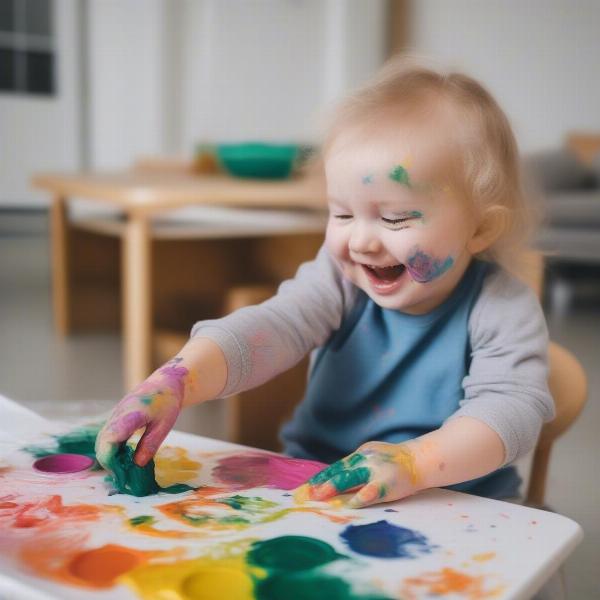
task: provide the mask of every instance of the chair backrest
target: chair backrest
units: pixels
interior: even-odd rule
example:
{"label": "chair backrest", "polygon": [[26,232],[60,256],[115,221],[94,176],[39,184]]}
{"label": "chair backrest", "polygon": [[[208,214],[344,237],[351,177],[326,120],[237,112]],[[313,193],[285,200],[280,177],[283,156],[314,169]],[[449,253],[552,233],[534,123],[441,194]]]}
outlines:
{"label": "chair backrest", "polygon": [[[531,467],[530,478],[525,500],[526,505],[544,506],[547,477],[552,446],[556,439],[571,427],[582,410],[587,399],[587,378],[582,366],[573,354],[554,342],[550,342],[548,355],[549,367],[549,389],[555,403],[556,415],[554,419],[543,426],[537,443]],[[527,251],[524,257],[523,279],[531,286],[540,299],[543,287],[543,256],[539,251]]]}

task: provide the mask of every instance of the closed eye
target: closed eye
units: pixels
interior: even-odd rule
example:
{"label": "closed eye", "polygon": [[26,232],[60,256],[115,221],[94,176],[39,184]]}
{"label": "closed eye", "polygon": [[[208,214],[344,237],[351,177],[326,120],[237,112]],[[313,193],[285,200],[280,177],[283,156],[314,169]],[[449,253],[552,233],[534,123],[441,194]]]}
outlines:
{"label": "closed eye", "polygon": [[415,218],[416,217],[406,217],[394,219],[390,219],[383,217],[381,217],[384,222],[391,224],[397,224],[406,222],[411,220]]}
{"label": "closed eye", "polygon": [[346,215],[340,214],[342,215],[335,215],[333,216],[337,219],[344,220],[351,219],[352,217],[352,215]]}

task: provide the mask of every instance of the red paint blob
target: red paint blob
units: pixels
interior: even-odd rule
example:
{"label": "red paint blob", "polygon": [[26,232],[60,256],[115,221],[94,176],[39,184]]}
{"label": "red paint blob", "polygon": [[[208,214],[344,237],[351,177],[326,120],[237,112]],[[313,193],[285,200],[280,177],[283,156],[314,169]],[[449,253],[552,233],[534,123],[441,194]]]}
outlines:
{"label": "red paint blob", "polygon": [[88,456],[77,454],[68,454],[55,454],[46,456],[35,461],[33,466],[36,470],[48,473],[61,474],[65,474],[79,472],[86,470],[93,466],[95,460]]}
{"label": "red paint blob", "polygon": [[245,489],[255,487],[266,487],[287,490],[293,489],[304,483],[315,474],[328,465],[315,461],[292,458],[275,454],[252,452],[247,453],[228,456],[220,460],[218,465],[214,467],[212,473],[215,478],[232,489]]}

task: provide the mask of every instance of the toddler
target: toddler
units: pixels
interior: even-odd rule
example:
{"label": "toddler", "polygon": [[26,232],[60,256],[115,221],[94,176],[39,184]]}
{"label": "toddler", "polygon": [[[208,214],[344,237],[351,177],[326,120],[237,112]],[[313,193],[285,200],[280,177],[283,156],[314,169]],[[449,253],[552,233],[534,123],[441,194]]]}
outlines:
{"label": "toddler", "polygon": [[355,508],[403,498],[423,489],[442,486],[494,498],[517,497],[520,481],[512,462],[533,448],[543,422],[553,419],[554,407],[547,385],[547,331],[542,311],[533,291],[515,276],[531,219],[521,181],[517,148],[508,120],[490,94],[474,79],[458,73],[446,74],[408,59],[392,58],[374,80],[341,103],[328,130],[321,153],[327,186],[329,216],[325,242],[315,259],[302,265],[294,278],[283,283],[274,297],[259,305],[243,308],[221,319],[201,321],[193,327],[191,338],[179,354],[120,401],[97,439],[97,459],[109,468],[117,448],[139,428],[146,429],[136,448],[135,462],[142,466],[150,460],[186,405],[235,394],[259,385],[298,363],[308,353],[312,353],[306,395],[281,433],[287,455],[332,463],[302,487],[306,496],[319,501],[350,491],[348,505]]}

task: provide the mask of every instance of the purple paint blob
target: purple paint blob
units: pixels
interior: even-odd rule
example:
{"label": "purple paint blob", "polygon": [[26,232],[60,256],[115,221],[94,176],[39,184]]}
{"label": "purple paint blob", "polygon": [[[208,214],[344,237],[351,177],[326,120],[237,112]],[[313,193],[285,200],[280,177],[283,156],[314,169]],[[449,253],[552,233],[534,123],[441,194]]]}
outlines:
{"label": "purple paint blob", "polygon": [[60,474],[64,474],[80,472],[88,469],[94,465],[94,459],[86,455],[74,454],[55,454],[46,456],[35,461],[33,466],[36,470],[48,473]]}
{"label": "purple paint blob", "polygon": [[222,483],[233,489],[245,489],[255,487],[266,487],[285,490],[291,490],[306,482],[312,476],[328,465],[315,461],[297,459],[274,454],[253,452],[223,457],[212,471],[212,475]]}
{"label": "purple paint blob", "polygon": [[351,550],[359,554],[381,558],[416,558],[418,554],[429,554],[436,546],[430,545],[426,537],[420,533],[412,530],[391,524],[384,520],[362,525],[350,525],[339,535]]}

